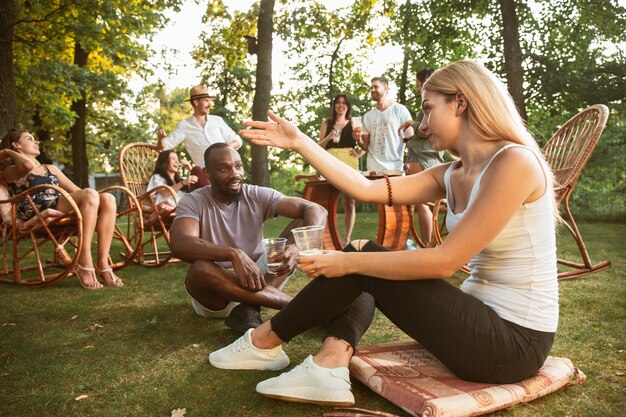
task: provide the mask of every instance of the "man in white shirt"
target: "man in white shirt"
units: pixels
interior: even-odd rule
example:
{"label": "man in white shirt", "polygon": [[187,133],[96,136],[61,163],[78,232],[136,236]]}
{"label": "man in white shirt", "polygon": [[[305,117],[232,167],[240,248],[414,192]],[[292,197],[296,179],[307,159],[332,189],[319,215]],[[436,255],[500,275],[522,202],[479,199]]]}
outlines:
{"label": "man in white shirt", "polygon": [[367,160],[367,170],[379,173],[383,171],[395,171],[402,172],[404,161],[404,143],[398,132],[400,125],[412,119],[408,110],[404,105],[390,101],[388,95],[389,87],[388,80],[383,77],[376,77],[371,80],[370,94],[375,103],[375,107],[366,113],[362,118],[363,130],[354,132],[354,138],[362,149],[368,151]]}
{"label": "man in white shirt", "polygon": [[237,150],[242,144],[242,140],[219,116],[209,115],[209,111],[212,105],[212,100],[215,96],[209,94],[207,86],[199,85],[190,88],[190,101],[194,110],[193,115],[179,122],[174,130],[168,136],[162,128],[157,133],[158,140],[157,145],[159,151],[173,148],[183,142],[194,164],[191,174],[195,175],[199,178],[193,189],[200,188],[210,183],[202,171],[205,166],[204,159],[204,152],[212,144],[221,142],[226,143]]}

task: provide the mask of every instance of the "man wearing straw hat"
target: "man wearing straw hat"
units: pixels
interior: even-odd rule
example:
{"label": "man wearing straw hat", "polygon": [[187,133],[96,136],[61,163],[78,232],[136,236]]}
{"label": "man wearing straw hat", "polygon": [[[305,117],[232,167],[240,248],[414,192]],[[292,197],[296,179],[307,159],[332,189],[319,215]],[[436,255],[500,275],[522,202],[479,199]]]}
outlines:
{"label": "man wearing straw hat", "polygon": [[202,171],[205,166],[204,159],[204,152],[212,144],[221,142],[226,143],[237,150],[242,144],[242,140],[224,121],[220,116],[208,115],[215,95],[209,93],[207,86],[203,85],[198,85],[191,88],[189,101],[193,107],[193,115],[179,122],[176,127],[168,136],[162,128],[157,133],[158,138],[157,147],[160,151],[174,148],[183,142],[194,164],[191,174],[195,175],[199,178],[193,189],[200,188],[210,183]]}

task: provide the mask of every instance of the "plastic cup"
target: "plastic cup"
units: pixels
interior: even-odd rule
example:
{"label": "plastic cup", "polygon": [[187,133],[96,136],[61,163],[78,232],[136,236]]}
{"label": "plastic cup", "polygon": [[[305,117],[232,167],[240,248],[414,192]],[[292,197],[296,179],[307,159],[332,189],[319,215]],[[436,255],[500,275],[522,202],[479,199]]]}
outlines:
{"label": "plastic cup", "polygon": [[267,238],[262,241],[267,261],[268,273],[275,275],[279,269],[283,266],[283,261],[275,262],[273,261],[276,257],[284,252],[287,239],[285,238]]}
{"label": "plastic cup", "polygon": [[409,126],[407,127],[401,131],[402,137],[404,141],[408,141],[410,139],[414,136],[414,130],[412,126]]}
{"label": "plastic cup", "polygon": [[[296,244],[298,248],[300,256],[309,256],[321,253],[323,249],[323,240],[325,228],[324,226],[306,226],[293,229],[292,232],[294,236]],[[301,263],[301,266],[305,266],[309,263]],[[308,271],[311,273],[315,271]]]}
{"label": "plastic cup", "polygon": [[361,117],[352,117],[351,121],[353,129],[360,129],[362,128],[362,124]]}
{"label": "plastic cup", "polygon": [[332,139],[334,143],[338,143],[340,142],[340,138],[341,136],[342,130],[333,129],[333,137]]}

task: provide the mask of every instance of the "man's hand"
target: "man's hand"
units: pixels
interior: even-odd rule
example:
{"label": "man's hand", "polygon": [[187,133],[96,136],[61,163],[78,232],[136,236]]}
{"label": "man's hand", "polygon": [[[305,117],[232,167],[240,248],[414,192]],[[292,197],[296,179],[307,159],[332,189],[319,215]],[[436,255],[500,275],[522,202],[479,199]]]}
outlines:
{"label": "man's hand", "polygon": [[401,124],[399,128],[398,129],[398,134],[401,135],[402,130],[403,130],[409,127],[412,127],[414,122],[412,120],[408,120]]}
{"label": "man's hand", "polygon": [[186,159],[180,159],[180,165],[182,165],[187,171],[191,171],[192,170],[192,166],[190,162]]}
{"label": "man's hand", "polygon": [[265,280],[257,264],[253,261],[240,249],[235,249],[231,260],[235,273],[240,281],[240,285],[244,288],[254,292],[260,291],[262,289],[266,286]]}
{"label": "man's hand", "polygon": [[190,175],[185,179],[183,180],[183,184],[184,186],[191,185],[197,183],[198,179],[199,178],[195,175]]}
{"label": "man's hand", "polygon": [[298,254],[298,247],[294,244],[286,245],[284,252],[278,255],[271,260],[274,262],[283,262],[282,266],[278,269],[274,275],[282,275],[289,272],[293,271],[296,267]]}
{"label": "man's hand", "polygon": [[157,130],[157,138],[158,138],[156,146],[158,151],[162,151],[166,149],[166,144],[165,137],[167,136],[166,132],[162,129]]}

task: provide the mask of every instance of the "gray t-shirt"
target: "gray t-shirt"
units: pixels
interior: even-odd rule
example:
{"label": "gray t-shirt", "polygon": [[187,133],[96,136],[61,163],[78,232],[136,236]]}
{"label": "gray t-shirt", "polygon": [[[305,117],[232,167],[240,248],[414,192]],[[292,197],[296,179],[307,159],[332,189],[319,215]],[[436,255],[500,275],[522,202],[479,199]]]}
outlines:
{"label": "gray t-shirt", "polygon": [[[200,230],[200,238],[217,245],[240,248],[255,262],[263,253],[263,221],[277,216],[276,209],[279,203],[286,197],[278,191],[269,188],[246,184],[242,184],[241,194],[239,199],[227,205],[216,201],[212,194],[210,186],[206,186],[184,195],[179,202],[176,211],[176,218],[188,218],[198,221]],[[232,267],[231,262],[217,262],[222,266],[228,268]]]}

